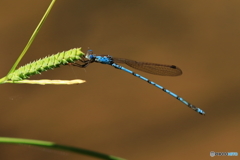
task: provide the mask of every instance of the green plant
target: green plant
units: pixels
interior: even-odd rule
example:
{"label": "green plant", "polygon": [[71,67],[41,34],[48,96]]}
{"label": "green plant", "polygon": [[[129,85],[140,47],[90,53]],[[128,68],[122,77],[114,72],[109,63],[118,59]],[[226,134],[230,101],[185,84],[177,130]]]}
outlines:
{"label": "green plant", "polygon": [[[39,84],[43,85],[46,84],[62,84],[66,85],[77,84],[85,82],[85,81],[77,79],[78,80],[25,80],[33,75],[38,74],[44,71],[58,67],[61,65],[65,65],[69,63],[72,63],[81,59],[84,54],[81,50],[81,48],[77,48],[55,54],[38,60],[27,64],[17,69],[16,68],[23,57],[29,48],[40,29],[47,17],[56,0],[52,0],[52,1],[43,17],[28,42],[26,46],[6,76],[0,79],[0,84],[7,83],[16,83]],[[69,151],[90,156],[97,158],[109,160],[124,160],[124,159],[113,156],[79,148],[61,145],[51,142],[35,140],[24,139],[4,137],[0,137],[0,143],[22,144],[31,145],[48,148]]]}

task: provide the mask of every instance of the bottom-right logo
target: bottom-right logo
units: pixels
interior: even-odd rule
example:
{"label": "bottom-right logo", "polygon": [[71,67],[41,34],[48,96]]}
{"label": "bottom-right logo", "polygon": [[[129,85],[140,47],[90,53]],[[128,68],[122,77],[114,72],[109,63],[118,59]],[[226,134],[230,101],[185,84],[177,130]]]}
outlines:
{"label": "bottom-right logo", "polygon": [[211,157],[218,156],[238,156],[238,152],[217,152],[211,151],[210,154]]}

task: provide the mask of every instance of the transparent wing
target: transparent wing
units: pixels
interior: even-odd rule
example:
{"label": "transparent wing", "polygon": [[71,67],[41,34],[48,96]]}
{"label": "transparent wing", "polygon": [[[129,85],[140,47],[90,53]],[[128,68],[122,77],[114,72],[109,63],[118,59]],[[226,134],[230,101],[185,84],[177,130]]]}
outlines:
{"label": "transparent wing", "polygon": [[167,76],[178,76],[182,74],[182,73],[181,69],[174,65],[169,65],[153,63],[144,62],[140,62],[132,60],[120,58],[113,58],[115,64],[116,63],[120,63],[125,64],[135,69],[148,73],[156,75]]}

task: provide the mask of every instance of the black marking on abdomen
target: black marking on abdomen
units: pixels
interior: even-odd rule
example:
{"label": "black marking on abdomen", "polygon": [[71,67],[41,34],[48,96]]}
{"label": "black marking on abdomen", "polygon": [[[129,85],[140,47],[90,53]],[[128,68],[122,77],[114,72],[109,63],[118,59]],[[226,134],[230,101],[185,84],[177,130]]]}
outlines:
{"label": "black marking on abdomen", "polygon": [[[147,82],[150,84],[152,84],[152,81],[151,82],[148,78]],[[156,83],[153,84],[154,86],[155,84]]]}
{"label": "black marking on abdomen", "polygon": [[[177,95],[176,99],[177,99],[182,102],[180,99],[181,97]],[[187,105],[188,107],[190,103],[186,102],[188,103]],[[185,104],[185,103],[184,102],[184,104]]]}

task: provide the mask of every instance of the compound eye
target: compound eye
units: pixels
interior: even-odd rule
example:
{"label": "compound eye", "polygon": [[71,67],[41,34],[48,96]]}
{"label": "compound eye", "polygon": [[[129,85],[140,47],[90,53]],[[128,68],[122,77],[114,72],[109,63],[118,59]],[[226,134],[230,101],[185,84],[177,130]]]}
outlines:
{"label": "compound eye", "polygon": [[93,54],[93,50],[88,50],[87,53],[89,55]]}

